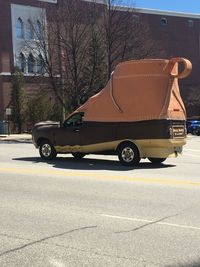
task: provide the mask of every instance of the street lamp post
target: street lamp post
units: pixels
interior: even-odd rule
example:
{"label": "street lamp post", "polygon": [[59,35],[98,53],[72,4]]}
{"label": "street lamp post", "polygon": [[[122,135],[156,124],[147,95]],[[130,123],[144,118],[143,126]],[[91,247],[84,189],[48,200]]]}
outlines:
{"label": "street lamp post", "polygon": [[10,135],[10,117],[12,113],[12,112],[11,108],[6,108],[6,114],[8,126],[7,130],[7,134]]}

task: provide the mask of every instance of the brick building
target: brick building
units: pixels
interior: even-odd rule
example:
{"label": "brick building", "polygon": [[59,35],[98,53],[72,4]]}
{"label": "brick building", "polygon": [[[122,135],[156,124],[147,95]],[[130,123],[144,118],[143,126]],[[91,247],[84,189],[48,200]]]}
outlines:
{"label": "brick building", "polygon": [[[57,0],[0,0],[0,71],[0,121],[6,119],[5,111],[10,102],[11,82],[10,84],[11,74],[15,66],[19,66],[24,73],[26,84],[26,89],[30,91],[37,87],[37,80],[33,81],[30,77],[36,76],[42,71],[41,60],[41,55],[34,55],[37,64],[33,65],[33,54],[27,49],[24,48],[25,44],[24,40],[32,40],[32,42],[37,42],[37,39],[40,38],[42,23],[40,20],[42,15],[46,19],[47,16],[46,11],[49,5],[57,6]],[[37,35],[33,32],[32,27],[33,23],[37,31]]]}
{"label": "brick building", "polygon": [[[20,66],[24,73],[26,82],[26,89],[32,91],[37,87],[37,82],[29,79],[36,74],[40,74],[42,70],[41,59],[42,55],[38,54],[34,55],[27,49],[23,50],[24,40],[33,40],[33,44],[40,37],[41,25],[40,18],[42,13],[44,17],[48,20],[47,7],[53,6],[55,9],[61,0],[0,0],[0,121],[6,119],[5,110],[9,103],[10,99],[11,83],[10,84],[11,73],[15,65]],[[182,56],[191,60],[193,64],[193,69],[192,74],[188,79],[181,81],[182,95],[186,100],[191,88],[195,88],[196,90],[200,90],[200,76],[198,72],[200,68],[200,16],[192,14],[159,11],[143,9],[135,9],[134,14],[135,18],[145,22],[149,25],[152,37],[165,52],[167,57]],[[198,106],[192,107],[188,106],[188,115],[200,115],[200,109]],[[32,32],[31,23],[35,25],[37,36]],[[103,3],[105,0],[99,0],[98,3]],[[33,56],[36,63],[37,64],[33,64]],[[81,0],[91,2],[90,0]]]}

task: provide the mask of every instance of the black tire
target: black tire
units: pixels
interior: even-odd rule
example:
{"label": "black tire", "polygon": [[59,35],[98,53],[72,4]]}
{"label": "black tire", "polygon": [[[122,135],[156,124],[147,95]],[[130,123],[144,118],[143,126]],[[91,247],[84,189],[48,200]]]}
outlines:
{"label": "black tire", "polygon": [[125,142],[125,143],[120,144],[117,150],[118,157],[121,164],[125,166],[137,166],[139,164],[140,160],[140,155],[138,149],[133,143],[129,142]]}
{"label": "black tire", "polygon": [[192,129],[191,133],[192,135],[196,135],[196,129]]}
{"label": "black tire", "polygon": [[55,149],[51,143],[47,140],[45,140],[41,142],[39,146],[39,152],[42,159],[47,160],[52,160],[56,158],[57,154]]}
{"label": "black tire", "polygon": [[151,163],[155,164],[159,164],[165,161],[167,159],[165,158],[148,158]]}
{"label": "black tire", "polygon": [[73,157],[76,159],[82,159],[86,154],[78,152],[74,152],[73,154],[72,152]]}

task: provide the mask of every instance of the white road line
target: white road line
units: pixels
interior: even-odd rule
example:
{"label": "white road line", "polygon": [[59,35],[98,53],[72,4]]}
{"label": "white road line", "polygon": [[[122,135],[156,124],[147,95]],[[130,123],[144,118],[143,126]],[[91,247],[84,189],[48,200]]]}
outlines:
{"label": "white road line", "polygon": [[200,154],[200,150],[198,149],[192,149],[184,148],[183,151],[188,151],[199,152]]}
{"label": "white road line", "polygon": [[[110,215],[106,214],[100,214],[100,216],[114,219],[124,220],[140,222],[149,223],[154,223],[154,221],[150,220],[135,218],[126,217]],[[155,224],[163,225],[168,226],[180,228],[182,228],[196,230],[200,230],[200,227],[197,227],[186,225],[175,224],[163,222],[155,222]]]}
{"label": "white road line", "polygon": [[200,158],[200,155],[191,154],[189,153],[184,153],[183,151],[183,156],[185,154],[187,156],[195,157],[196,158]]}

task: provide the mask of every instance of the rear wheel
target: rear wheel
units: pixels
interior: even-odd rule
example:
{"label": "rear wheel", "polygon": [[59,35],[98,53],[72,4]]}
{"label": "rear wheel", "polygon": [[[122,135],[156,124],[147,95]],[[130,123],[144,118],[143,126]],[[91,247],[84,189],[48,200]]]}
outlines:
{"label": "rear wheel", "polygon": [[137,148],[134,144],[130,142],[126,142],[119,145],[118,150],[117,148],[118,157],[122,165],[129,166],[136,166],[138,165],[140,161],[140,157],[139,152]]}
{"label": "rear wheel", "polygon": [[39,152],[42,159],[47,160],[51,160],[56,158],[57,154],[55,149],[51,143],[47,140],[43,140],[45,141],[42,141],[39,147]]}
{"label": "rear wheel", "polygon": [[72,156],[76,159],[81,159],[86,155],[84,153],[76,152],[71,154],[74,155]]}
{"label": "rear wheel", "polygon": [[151,163],[155,164],[159,164],[165,161],[167,159],[165,158],[148,158]]}

